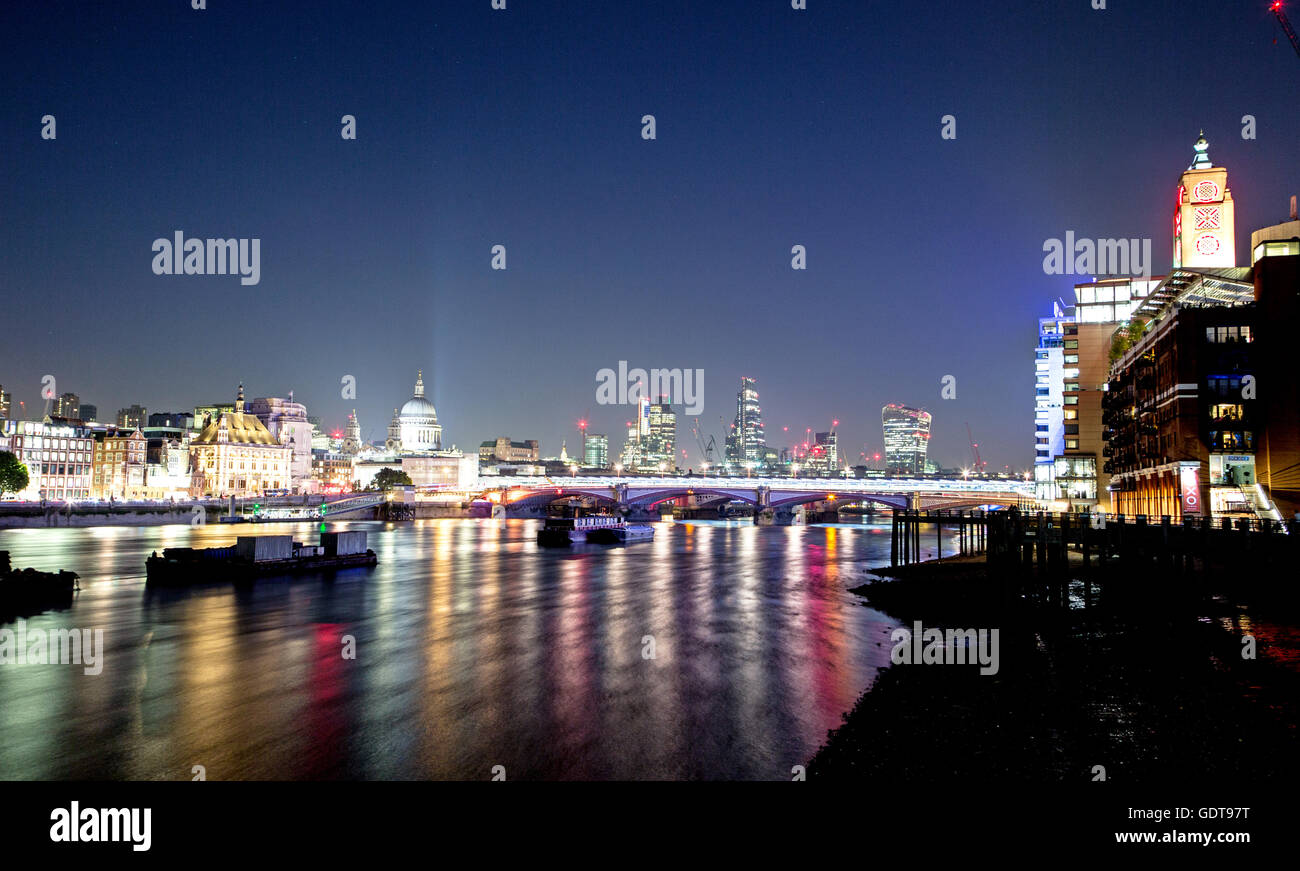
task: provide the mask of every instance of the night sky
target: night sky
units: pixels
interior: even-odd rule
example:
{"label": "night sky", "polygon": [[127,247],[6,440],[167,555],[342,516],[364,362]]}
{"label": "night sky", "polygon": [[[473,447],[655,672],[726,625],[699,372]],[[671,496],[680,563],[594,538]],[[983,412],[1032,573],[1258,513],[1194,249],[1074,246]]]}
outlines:
{"label": "night sky", "polygon": [[[967,420],[991,469],[1023,469],[1033,461],[1033,354],[1037,319],[1080,278],[1043,274],[1047,237],[1152,237],[1157,272],[1167,271],[1174,189],[1202,127],[1237,201],[1238,263],[1248,264],[1249,231],[1285,219],[1289,195],[1300,192],[1300,63],[1262,0],[1112,0],[1099,12],[1087,0],[899,2],[808,0],[808,11],[792,11],[789,0],[509,0],[506,12],[483,0],[408,3],[211,1],[199,12],[186,0],[114,2],[3,3],[0,111],[0,279],[5,301],[0,383],[37,414],[42,375],[98,407],[101,421],[133,402],[158,412],[231,399],[241,379],[249,397],[294,394],[334,429],[355,405],[366,437],[379,440],[422,366],[447,442],[466,449],[496,435],[541,439],[544,456],[576,448],[581,416],[619,451],[630,409],[595,405],[596,370],[619,365],[704,369],[703,429],[721,439],[741,375],[757,378],[770,443],[839,417],[841,452],[881,451],[880,406],[894,400],[934,412],[933,457],[946,466],[968,462]],[[192,236],[261,238],[261,284],[243,287],[236,276],[154,276],[151,243],[179,229]],[[678,440],[697,469],[700,455],[681,415]],[[507,246],[508,270],[490,269],[492,245]],[[792,245],[807,246],[808,270],[790,269]],[[957,375],[957,400],[939,399],[943,375]],[[357,141],[340,138],[342,115],[357,116]],[[942,115],[957,116],[957,140],[940,139]],[[642,115],[657,116],[657,140],[641,139]],[[1241,139],[1242,115],[1257,117],[1257,140]],[[57,140],[40,138],[44,114],[57,117]],[[340,398],[342,376],[356,377],[356,401]]]}

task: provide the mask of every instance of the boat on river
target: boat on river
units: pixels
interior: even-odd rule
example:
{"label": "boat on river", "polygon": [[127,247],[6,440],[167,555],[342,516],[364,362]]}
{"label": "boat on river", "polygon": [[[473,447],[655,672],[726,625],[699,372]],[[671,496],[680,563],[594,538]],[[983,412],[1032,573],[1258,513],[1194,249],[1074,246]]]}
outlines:
{"label": "boat on river", "polygon": [[614,515],[596,514],[584,516],[548,516],[542,529],[538,531],[537,542],[544,547],[569,546],[575,543],[628,543],[653,539],[654,530],[653,526],[628,524],[623,517]]}

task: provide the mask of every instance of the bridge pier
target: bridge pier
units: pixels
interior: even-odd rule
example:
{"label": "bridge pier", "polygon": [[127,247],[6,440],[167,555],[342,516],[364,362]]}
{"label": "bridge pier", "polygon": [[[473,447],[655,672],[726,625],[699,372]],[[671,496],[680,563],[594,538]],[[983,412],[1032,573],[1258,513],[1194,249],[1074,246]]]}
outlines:
{"label": "bridge pier", "polygon": [[786,507],[768,508],[755,512],[754,519],[755,525],[764,526],[781,526],[806,525],[806,516],[803,505],[794,508]]}

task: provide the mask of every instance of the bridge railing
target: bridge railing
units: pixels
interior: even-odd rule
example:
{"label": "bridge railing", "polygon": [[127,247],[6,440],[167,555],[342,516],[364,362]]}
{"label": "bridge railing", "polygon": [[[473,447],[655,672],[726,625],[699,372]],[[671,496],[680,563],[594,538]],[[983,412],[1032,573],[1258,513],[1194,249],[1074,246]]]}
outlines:
{"label": "bridge railing", "polygon": [[925,495],[972,494],[1012,494],[1018,497],[1033,496],[1033,483],[1004,480],[993,481],[958,479],[848,479],[768,478],[681,476],[645,477],[593,476],[575,476],[570,478],[556,478],[552,481],[534,477],[481,478],[473,487],[447,488],[469,490],[526,489],[530,490],[607,488],[625,486],[630,490],[673,489],[699,489],[720,490],[731,489],[756,490],[763,487],[769,490],[833,493],[837,494],[910,493]]}

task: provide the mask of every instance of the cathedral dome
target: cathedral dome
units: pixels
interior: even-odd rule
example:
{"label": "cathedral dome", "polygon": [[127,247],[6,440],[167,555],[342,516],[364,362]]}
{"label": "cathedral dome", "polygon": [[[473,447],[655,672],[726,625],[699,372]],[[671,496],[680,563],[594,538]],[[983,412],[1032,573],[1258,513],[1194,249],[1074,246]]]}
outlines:
{"label": "cathedral dome", "polygon": [[437,417],[434,405],[424,397],[424,387],[422,377],[422,369],[417,373],[417,380],[414,388],[413,397],[402,406],[398,419],[413,421],[418,420],[436,425]]}
{"label": "cathedral dome", "polygon": [[[441,450],[441,428],[438,424],[435,407],[424,395],[424,387],[421,369],[418,373],[412,396],[402,407],[395,420],[397,441],[400,445],[399,450],[404,453],[420,453]],[[390,441],[394,440],[390,434]]]}
{"label": "cathedral dome", "polygon": [[402,407],[399,415],[401,419],[426,418],[435,423],[437,419],[435,406],[425,398],[416,396],[407,401]]}

